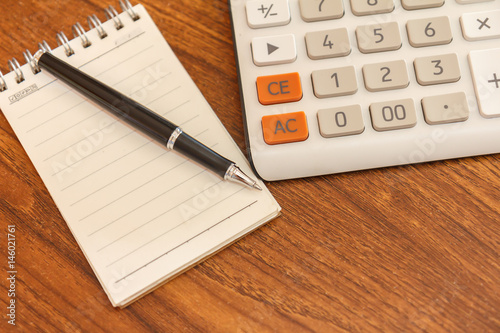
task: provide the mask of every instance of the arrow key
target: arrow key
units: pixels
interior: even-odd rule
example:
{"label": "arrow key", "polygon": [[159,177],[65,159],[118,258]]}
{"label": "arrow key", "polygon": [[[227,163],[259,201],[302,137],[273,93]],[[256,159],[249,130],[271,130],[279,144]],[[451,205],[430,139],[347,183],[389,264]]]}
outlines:
{"label": "arrow key", "polygon": [[291,63],[295,61],[297,57],[295,38],[293,34],[282,35],[261,37],[252,38],[252,52],[255,65],[260,66],[265,66],[289,63]]}

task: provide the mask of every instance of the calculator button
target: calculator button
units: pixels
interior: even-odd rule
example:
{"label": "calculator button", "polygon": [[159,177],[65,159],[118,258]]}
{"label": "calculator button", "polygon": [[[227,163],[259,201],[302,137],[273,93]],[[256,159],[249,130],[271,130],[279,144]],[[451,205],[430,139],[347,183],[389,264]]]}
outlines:
{"label": "calculator button", "polygon": [[309,0],[299,0],[301,16],[303,20],[307,22],[319,21],[326,20],[337,19],[343,17],[344,11],[342,0],[317,0],[313,1]]}
{"label": "calculator button", "polygon": [[469,115],[469,109],[465,93],[460,92],[450,94],[427,97],[422,98],[422,106],[426,122],[431,125],[464,121],[468,119]]}
{"label": "calculator button", "polygon": [[346,67],[313,71],[311,76],[313,85],[314,93],[318,98],[325,98],[338,96],[351,95],[357,92],[358,88],[354,66],[348,66]]}
{"label": "calculator button", "polygon": [[500,38],[500,10],[495,10],[493,11],[482,12],[468,13],[464,14],[460,19],[463,34],[464,38],[471,41],[476,40],[492,39],[496,38]]}
{"label": "calculator button", "polygon": [[319,110],[317,114],[318,122],[321,136],[328,138],[359,134],[363,132],[365,128],[362,115],[361,108],[359,105],[354,105],[350,106],[340,107],[335,108]]}
{"label": "calculator button", "polygon": [[417,122],[415,107],[412,99],[403,99],[399,100],[386,102],[374,103],[370,105],[370,112],[373,126],[375,130],[380,131],[394,130],[414,127]]}
{"label": "calculator button", "polygon": [[401,38],[398,25],[395,21],[388,23],[384,23],[360,26],[356,28],[356,36],[359,48],[362,53],[369,53],[396,50],[402,47]]}
{"label": "calculator button", "polygon": [[417,80],[420,85],[429,85],[447,83],[455,82],[459,80],[461,76],[457,54],[448,54],[417,58],[415,59],[414,64]]}
{"label": "calculator button", "polygon": [[352,12],[357,16],[370,15],[375,14],[388,13],[394,11],[394,4],[393,0],[350,0]]}
{"label": "calculator button", "polygon": [[272,115],[262,117],[262,126],[264,139],[267,144],[271,145],[305,141],[309,135],[307,123],[307,119],[305,113],[301,111],[302,112],[297,112],[284,114]]}
{"label": "calculator button", "polygon": [[299,73],[295,72],[291,73],[258,77],[257,80],[257,87],[258,97],[261,104],[266,105],[299,101],[302,97],[302,91]]}
{"label": "calculator button", "polygon": [[395,89],[399,89],[407,87],[409,84],[409,78],[405,60],[397,60],[395,61],[364,65],[362,70],[366,89],[372,92]]}
{"label": "calculator button", "polygon": [[481,115],[488,118],[500,116],[500,60],[492,61],[492,59],[500,59],[500,48],[496,49],[493,49],[469,52],[469,61],[473,77],[473,81]]}
{"label": "calculator button", "polygon": [[252,28],[261,28],[285,25],[289,23],[291,18],[290,15],[288,0],[253,0],[246,3],[247,24]]}
{"label": "calculator button", "polygon": [[452,33],[449,18],[445,16],[440,17],[428,18],[423,19],[411,20],[407,21],[407,31],[410,44],[414,47],[421,47],[438,45],[449,44],[452,40]]}
{"label": "calculator button", "polygon": [[252,51],[254,63],[258,66],[274,65],[294,62],[297,57],[295,38],[293,34],[289,34],[285,35],[264,37],[257,37],[252,39]]}
{"label": "calculator button", "polygon": [[423,9],[428,8],[439,7],[443,5],[445,1],[443,0],[402,0],[402,4],[405,9],[408,10],[412,10]]}
{"label": "calculator button", "polygon": [[306,33],[305,38],[307,50],[309,58],[315,60],[336,57],[346,56],[350,54],[351,50],[347,29],[345,28],[339,28],[339,29],[311,32]]}

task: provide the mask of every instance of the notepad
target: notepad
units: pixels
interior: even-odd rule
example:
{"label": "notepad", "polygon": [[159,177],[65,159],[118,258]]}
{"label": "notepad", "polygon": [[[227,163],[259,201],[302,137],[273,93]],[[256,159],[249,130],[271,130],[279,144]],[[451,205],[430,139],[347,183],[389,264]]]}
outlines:
{"label": "notepad", "polygon": [[[41,177],[113,305],[123,307],[280,214],[280,207],[261,181],[262,192],[224,181],[211,172],[172,151],[167,150],[111,115],[46,72],[34,74],[29,63],[19,67],[12,61],[12,71],[0,78],[0,106]],[[102,23],[66,43],[52,50],[53,54],[129,96],[178,125],[198,140],[237,163],[244,172],[255,177],[247,161],[168,45],[143,6],[136,5]]]}

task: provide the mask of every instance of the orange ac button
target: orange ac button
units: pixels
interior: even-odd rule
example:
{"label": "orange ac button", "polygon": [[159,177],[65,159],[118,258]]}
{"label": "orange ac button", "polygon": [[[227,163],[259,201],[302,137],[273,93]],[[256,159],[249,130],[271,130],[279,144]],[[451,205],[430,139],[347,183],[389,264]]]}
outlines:
{"label": "orange ac button", "polygon": [[262,76],[257,78],[257,89],[259,102],[264,105],[293,102],[301,100],[303,95],[301,87],[300,77],[298,73],[294,72],[295,73],[279,74],[280,75]]}
{"label": "orange ac button", "polygon": [[303,141],[307,139],[309,134],[307,124],[307,119],[304,111],[284,114],[272,115],[262,117],[262,124],[264,139],[267,144],[271,145],[295,142]]}

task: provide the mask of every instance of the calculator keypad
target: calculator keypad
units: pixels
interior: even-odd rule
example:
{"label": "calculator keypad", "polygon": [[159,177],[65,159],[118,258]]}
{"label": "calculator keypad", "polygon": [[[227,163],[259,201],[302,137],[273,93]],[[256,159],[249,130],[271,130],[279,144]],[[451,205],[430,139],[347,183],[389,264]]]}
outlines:
{"label": "calculator keypad", "polygon": [[[500,0],[230,0],[232,7],[242,8],[246,19],[233,17],[239,62],[247,124],[251,153],[268,171],[272,169],[266,161],[295,161],[299,154],[315,156],[312,160],[331,160],[328,154],[334,152],[363,151],[370,167],[436,159],[474,154],[474,148],[464,153],[457,152],[468,142],[476,141],[484,133],[472,134],[485,119],[500,119],[500,62],[495,60],[500,58]],[[323,164],[321,172],[312,167],[307,171],[268,177],[275,179],[352,170],[367,168],[349,157],[342,155],[343,161],[333,159],[340,169]],[[435,140],[452,137],[440,150],[422,153],[417,143],[420,132]],[[478,153],[489,151],[500,151],[499,147],[491,148],[499,139],[482,141],[487,148],[477,149]],[[489,136],[499,131],[487,124]],[[389,154],[394,149],[399,152],[397,159]],[[384,156],[378,163],[376,153]],[[250,56],[250,65],[246,60],[246,51]],[[442,129],[450,132],[443,136]],[[455,131],[464,131],[459,136]]]}

